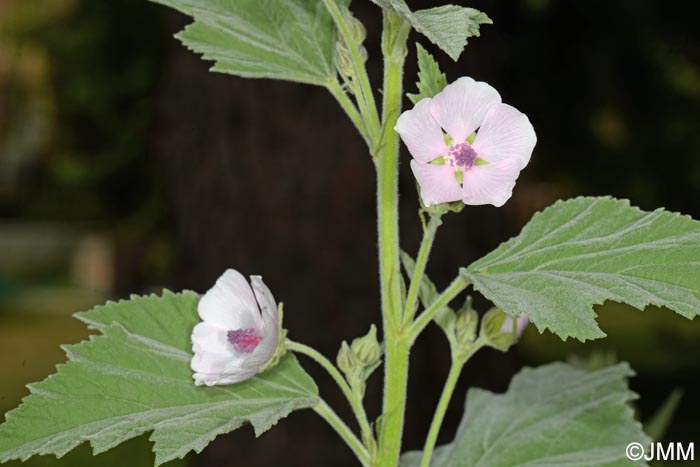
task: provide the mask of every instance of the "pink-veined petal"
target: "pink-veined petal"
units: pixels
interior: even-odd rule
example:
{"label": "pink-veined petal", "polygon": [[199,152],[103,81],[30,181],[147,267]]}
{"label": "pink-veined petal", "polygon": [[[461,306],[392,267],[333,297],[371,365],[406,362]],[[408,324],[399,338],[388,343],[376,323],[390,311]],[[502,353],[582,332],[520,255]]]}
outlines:
{"label": "pink-veined petal", "polygon": [[411,164],[411,168],[420,186],[420,194],[424,205],[428,206],[439,203],[455,201],[459,200],[463,197],[463,193],[455,175],[455,168],[448,164],[437,165],[435,164],[422,164],[412,159]]}
{"label": "pink-veined petal", "polygon": [[463,195],[462,199],[465,204],[472,205],[480,205],[491,204],[497,207],[502,206],[510,198],[520,171],[520,167],[518,161],[511,159],[505,159],[500,161],[490,163],[483,165],[476,165],[464,172],[463,185]]}
{"label": "pink-veined petal", "polygon": [[251,283],[260,308],[262,312],[263,328],[263,339],[245,361],[244,366],[248,368],[259,368],[270,360],[276,352],[279,338],[279,315],[276,302],[269,289],[264,283],[261,276],[251,276]]}
{"label": "pink-veined petal", "polygon": [[400,136],[414,158],[421,162],[426,163],[442,155],[447,154],[448,147],[444,140],[444,137],[440,125],[433,117],[430,110],[430,103],[431,99],[427,98],[418,102],[413,109],[403,112],[398,119],[394,129]]}
{"label": "pink-veined petal", "polygon": [[488,111],[472,145],[479,157],[489,162],[495,162],[505,159],[512,159],[517,160],[521,169],[525,167],[528,163],[537,140],[534,129],[526,115],[509,105],[500,103],[495,105]]}
{"label": "pink-veined petal", "polygon": [[462,143],[481,125],[488,110],[496,104],[501,103],[501,97],[495,89],[486,83],[482,82],[477,82],[468,77],[461,77],[431,99],[430,106],[431,113],[444,130],[450,135],[456,144]]}
{"label": "pink-veined petal", "polygon": [[201,298],[198,307],[199,316],[204,320],[224,329],[231,330],[254,328],[258,333],[262,333],[262,323],[259,309],[250,286],[244,277],[237,270],[229,269],[217,280],[215,285]]}

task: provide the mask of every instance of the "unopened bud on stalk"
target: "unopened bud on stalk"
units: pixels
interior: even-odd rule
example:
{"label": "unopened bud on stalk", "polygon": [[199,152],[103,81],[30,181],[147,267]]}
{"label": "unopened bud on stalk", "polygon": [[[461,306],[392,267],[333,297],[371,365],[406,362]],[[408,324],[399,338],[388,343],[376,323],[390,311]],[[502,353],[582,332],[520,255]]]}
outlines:
{"label": "unopened bud on stalk", "polygon": [[347,21],[350,30],[350,34],[352,38],[355,42],[359,44],[363,43],[365,39],[367,34],[366,29],[362,23],[348,10],[347,11],[348,18]]}
{"label": "unopened bud on stalk", "polygon": [[[488,346],[495,348],[504,352],[508,350],[518,339],[517,324],[501,310],[496,308],[492,308],[486,313],[482,319],[480,331],[480,336]],[[505,326],[509,329],[504,329],[504,323],[510,323],[510,326]]]}
{"label": "unopened bud on stalk", "polygon": [[381,355],[381,347],[376,336],[377,332],[376,328],[373,324],[368,333],[364,336],[354,339],[351,345],[351,349],[357,361],[364,367],[369,367],[375,364],[379,359]]}
{"label": "unopened bud on stalk", "polygon": [[457,341],[460,346],[468,346],[474,343],[476,339],[477,326],[479,319],[478,314],[470,305],[469,307],[464,307],[458,311],[455,326],[455,336]]}
{"label": "unopened bud on stalk", "polygon": [[336,66],[340,74],[347,77],[353,77],[355,71],[353,61],[351,54],[349,50],[343,43],[339,41],[336,45],[336,51],[335,56]]}
{"label": "unopened bud on stalk", "polygon": [[347,375],[353,372],[353,371],[358,365],[357,361],[347,342],[343,341],[336,360],[338,368]]}

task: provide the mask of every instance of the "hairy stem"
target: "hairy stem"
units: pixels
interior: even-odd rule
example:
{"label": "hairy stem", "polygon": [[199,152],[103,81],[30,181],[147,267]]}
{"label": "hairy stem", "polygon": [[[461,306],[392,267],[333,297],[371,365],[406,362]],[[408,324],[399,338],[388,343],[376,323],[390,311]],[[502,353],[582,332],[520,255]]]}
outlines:
{"label": "hairy stem", "polygon": [[329,91],[335,98],[352,122],[363,138],[366,144],[371,148],[371,142],[369,139],[366,125],[363,119],[354,103],[347,94],[336,78],[326,86]]}
{"label": "hairy stem", "polygon": [[401,446],[406,398],[409,352],[410,347],[401,325],[402,299],[399,252],[398,211],[398,165],[399,137],[393,129],[400,113],[402,100],[402,80],[407,38],[409,29],[396,14],[384,10],[384,27],[382,47],[384,58],[384,75],[381,148],[377,162],[378,223],[380,278],[385,348],[385,371],[383,407],[379,440],[377,465],[391,467],[398,465]]}
{"label": "hairy stem", "polygon": [[418,295],[419,293],[426,267],[437,229],[442,224],[441,215],[431,215],[428,223],[424,231],[423,239],[420,246],[416,261],[414,272],[412,277],[407,295],[403,316],[403,321],[404,325],[408,325],[413,321],[417,308]]}
{"label": "hairy stem", "polygon": [[410,328],[408,333],[411,344],[432,320],[437,312],[441,310],[445,306],[469,285],[469,281],[464,278],[460,275],[453,280],[453,281],[442,293],[413,323]]}
{"label": "hairy stem", "polygon": [[360,427],[363,439],[368,440],[373,440],[372,430],[367,417],[366,412],[358,395],[351,388],[339,370],[324,356],[319,352],[312,348],[303,344],[292,341],[288,339],[286,343],[287,348],[292,351],[298,353],[303,354],[313,359],[329,373],[341,390],[347,399],[354,413]]}
{"label": "hairy stem", "polygon": [[360,50],[361,44],[354,38],[347,20],[347,16],[338,5],[336,0],[322,0],[334,21],[338,30],[340,36],[350,52],[353,64],[355,75],[354,83],[356,84],[355,89],[359,108],[367,128],[368,137],[370,141],[370,150],[374,152],[379,136],[380,123],[375,100],[370,81],[364,63],[364,59]]}
{"label": "hairy stem", "polygon": [[352,450],[360,461],[364,467],[369,467],[369,455],[367,450],[359,439],[354,435],[350,429],[327,404],[325,401],[321,401],[314,407],[314,411],[327,421]]}
{"label": "hairy stem", "polygon": [[484,345],[478,339],[469,350],[461,352],[453,348],[452,355],[452,363],[444,387],[431,423],[429,431],[424,446],[421,463],[421,467],[429,467],[431,459],[446,412],[462,370],[465,364],[472,355]]}

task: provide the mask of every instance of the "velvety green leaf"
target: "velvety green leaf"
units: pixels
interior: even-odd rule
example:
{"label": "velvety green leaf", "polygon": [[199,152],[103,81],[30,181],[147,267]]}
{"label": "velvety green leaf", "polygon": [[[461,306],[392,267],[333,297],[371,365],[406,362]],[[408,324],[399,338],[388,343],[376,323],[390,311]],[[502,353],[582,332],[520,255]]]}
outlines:
{"label": "velvety green leaf", "polygon": [[372,0],[383,8],[393,11],[411,24],[414,29],[424,35],[456,61],[463,51],[469,37],[479,36],[479,27],[483,24],[493,24],[487,15],[475,9],[453,5],[446,5],[412,12],[404,0]]}
{"label": "velvety green leaf", "polygon": [[96,453],[103,452],[129,439],[151,431],[157,465],[182,456],[191,451],[199,452],[218,435],[229,432],[249,421],[258,436],[293,410],[312,406],[318,402],[316,386],[290,353],[276,367],[242,383],[227,386],[195,387],[189,365],[191,357],[190,332],[198,320],[196,308],[200,296],[191,292],[176,294],[165,292],[163,296],[134,297],[130,300],[110,303],[77,316],[101,333],[82,343],[65,347],[70,362],[58,366],[58,372],[42,382],[30,386],[31,393],[19,408],[7,414],[5,423],[0,426],[0,460],[25,459],[38,454],[53,454],[59,457],[88,440]]}
{"label": "velvety green leaf", "polygon": [[253,78],[268,78],[301,82],[318,85],[324,85],[335,76],[334,58],[336,37],[335,26],[322,1],[308,0],[152,0],[179,10],[196,20],[177,36],[192,51],[202,54],[204,59],[215,61],[212,71]]}
{"label": "velvety green leaf", "polygon": [[[626,378],[633,374],[628,365],[622,364],[592,372],[576,369],[560,362],[534,369],[526,368],[514,377],[507,392],[503,394],[495,394],[479,389],[469,389],[463,418],[453,442],[437,448],[431,463],[431,467],[509,467],[524,466],[541,467],[588,466],[607,467],[636,465],[626,458],[625,447],[629,442],[639,442],[645,445],[650,441],[634,418],[628,403],[636,395],[628,390]],[[420,465],[421,452],[409,452],[402,456],[401,467],[413,467]]]}
{"label": "velvety green leaf", "polygon": [[700,314],[700,221],[661,209],[647,213],[624,201],[606,197],[596,198],[583,197],[557,203],[534,216],[520,234],[462,271],[480,292],[513,317],[525,312],[540,331],[549,329],[564,339],[572,337],[582,340],[606,336],[598,327],[593,306],[609,300],[626,303],[640,309],[650,305],[670,308],[688,319]]}
{"label": "velvety green leaf", "polygon": [[445,74],[441,72],[438,64],[432,56],[418,43],[416,43],[419,70],[418,74],[419,80],[417,83],[418,90],[418,94],[406,94],[414,104],[425,98],[431,98],[443,90],[447,84],[447,80]]}

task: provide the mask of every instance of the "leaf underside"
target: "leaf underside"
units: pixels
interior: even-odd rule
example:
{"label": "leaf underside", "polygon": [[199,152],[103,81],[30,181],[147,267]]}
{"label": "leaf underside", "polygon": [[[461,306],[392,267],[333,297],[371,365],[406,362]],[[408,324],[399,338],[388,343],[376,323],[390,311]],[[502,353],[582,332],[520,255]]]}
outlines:
{"label": "leaf underside", "polygon": [[597,325],[593,306],[609,300],[625,303],[639,309],[652,305],[668,308],[691,320],[700,313],[700,223],[688,217],[660,209],[652,212],[646,212],[631,206],[628,201],[604,197],[581,197],[566,201],[560,201],[534,216],[518,236],[506,242],[462,272],[482,294],[513,317],[525,312],[541,332],[548,328],[563,339],[571,337],[581,340],[600,338],[606,336]]}
{"label": "leaf underside", "polygon": [[202,55],[204,59],[214,61],[213,71],[251,78],[267,78],[285,80],[317,85],[324,85],[336,76],[334,60],[336,33],[333,21],[322,2],[314,0],[287,0],[283,2],[276,0],[151,0],[180,11],[194,18],[194,22],[176,36],[187,48]]}
{"label": "leaf underside", "polygon": [[446,53],[456,62],[466,46],[468,37],[478,37],[480,33],[479,29],[482,24],[491,24],[492,22],[486,14],[475,9],[453,5],[445,5],[428,9],[419,10],[412,12],[404,0],[371,0],[383,8],[394,12],[410,23],[413,28],[422,34]]}
{"label": "leaf underside", "polygon": [[[555,363],[534,369],[526,368],[514,377],[507,392],[501,395],[478,389],[469,390],[464,414],[455,438],[451,443],[437,448],[432,457],[431,467],[575,467],[586,466],[611,467],[636,465],[625,457],[625,446],[632,441],[645,445],[650,441],[634,418],[628,402],[636,397],[627,387],[626,378],[633,374],[627,364],[621,364],[592,372],[576,369],[564,363]],[[421,451],[403,454],[400,467],[416,467],[420,465]]]}
{"label": "leaf underside", "polygon": [[88,440],[97,455],[125,441],[150,431],[157,465],[182,457],[190,451],[199,452],[218,435],[229,432],[249,421],[258,436],[293,410],[314,406],[318,401],[316,386],[290,353],[284,357],[278,366],[245,382],[229,386],[195,387],[190,368],[191,330],[199,320],[196,310],[199,296],[191,292],[176,294],[167,291],[161,296],[138,297],[98,307],[77,317],[102,333],[79,344],[65,347],[69,362],[58,366],[58,373],[30,386],[31,393],[19,408],[7,414],[5,423],[0,426],[0,462],[16,459],[25,460],[34,455],[52,454],[59,457]]}

